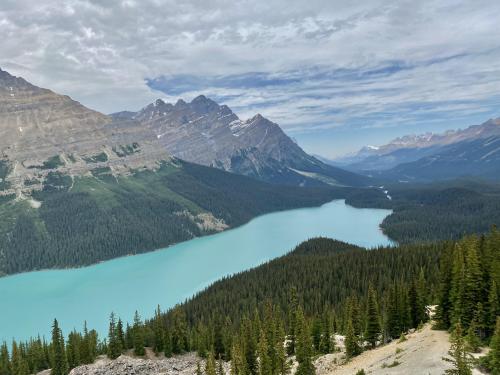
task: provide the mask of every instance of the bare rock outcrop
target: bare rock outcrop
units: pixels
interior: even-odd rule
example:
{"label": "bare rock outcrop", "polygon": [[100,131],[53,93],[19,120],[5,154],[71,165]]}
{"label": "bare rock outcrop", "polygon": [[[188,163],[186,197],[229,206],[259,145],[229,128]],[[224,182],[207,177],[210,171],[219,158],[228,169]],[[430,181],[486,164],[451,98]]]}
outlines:
{"label": "bare rock outcrop", "polygon": [[[70,372],[70,375],[195,375],[198,362],[203,370],[205,364],[194,354],[187,354],[166,359],[141,359],[128,357],[123,355],[115,360],[101,359],[94,364],[77,367]],[[225,362],[224,367],[225,372],[229,374],[229,365]]]}

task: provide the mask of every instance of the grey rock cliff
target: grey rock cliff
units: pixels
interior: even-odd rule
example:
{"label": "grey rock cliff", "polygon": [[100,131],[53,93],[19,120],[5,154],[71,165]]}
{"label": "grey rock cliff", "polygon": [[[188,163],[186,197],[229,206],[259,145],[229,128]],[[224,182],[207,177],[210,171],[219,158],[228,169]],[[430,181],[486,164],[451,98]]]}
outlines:
{"label": "grey rock cliff", "polygon": [[225,105],[220,105],[203,95],[193,99],[190,103],[180,100],[176,104],[166,103],[160,99],[133,115],[121,112],[112,116],[116,119],[127,117],[138,121],[155,132],[158,139],[168,152],[177,157],[192,162],[258,178],[270,182],[298,185],[320,185],[326,182],[343,185],[360,184],[362,179],[353,174],[327,165],[303,151],[292,139],[285,134],[279,126],[259,114],[247,120],[242,120]]}
{"label": "grey rock cliff", "polygon": [[[158,161],[170,158],[151,130],[143,127],[135,120],[124,118],[116,120],[110,117],[87,108],[68,97],[33,85],[21,78],[15,77],[0,69],[0,167],[2,183],[1,189],[3,194],[20,193],[38,188],[48,173],[57,171],[73,175],[84,175],[94,168],[109,167],[116,174],[125,173],[133,168],[153,168]],[[25,181],[31,181],[28,186]]]}

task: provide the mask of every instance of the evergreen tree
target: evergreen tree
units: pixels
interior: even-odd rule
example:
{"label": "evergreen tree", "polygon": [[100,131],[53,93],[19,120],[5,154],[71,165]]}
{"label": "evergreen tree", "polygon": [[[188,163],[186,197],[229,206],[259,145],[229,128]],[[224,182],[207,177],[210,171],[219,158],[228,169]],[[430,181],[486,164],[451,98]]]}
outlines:
{"label": "evergreen tree", "polygon": [[497,317],[496,327],[490,345],[490,351],[488,355],[488,361],[490,370],[493,375],[500,375],[500,317]]}
{"label": "evergreen tree", "polygon": [[11,375],[10,359],[7,345],[4,341],[0,349],[0,375]]}
{"label": "evergreen tree", "polygon": [[91,355],[90,343],[90,339],[86,320],[84,323],[83,335],[83,339],[81,345],[80,351],[81,355],[81,360],[82,364],[89,364],[93,362],[93,359]]}
{"label": "evergreen tree", "polygon": [[287,353],[286,349],[285,342],[286,335],[282,323],[281,325],[278,320],[276,332],[276,339],[274,345],[275,360],[274,365],[274,373],[278,375],[286,375],[290,373],[291,367],[290,363],[287,358]]}
{"label": "evergreen tree", "polygon": [[323,322],[322,326],[323,330],[321,337],[320,346],[319,350],[322,354],[326,354],[334,352],[334,344],[332,341],[332,330],[331,332],[332,325],[330,315],[326,309],[323,315]]}
{"label": "evergreen tree", "polygon": [[216,369],[216,365],[214,356],[212,351],[211,350],[208,354],[208,356],[206,361],[205,374],[208,375],[217,375]]}
{"label": "evergreen tree", "polygon": [[144,336],[144,331],[140,316],[139,315],[138,311],[136,311],[134,315],[133,334],[134,350],[134,354],[137,356],[144,356],[145,354],[144,341],[145,343]]}
{"label": "evergreen tree", "polygon": [[320,352],[320,347],[322,335],[323,328],[322,327],[322,323],[320,319],[316,318],[317,319],[313,319],[312,330],[312,339],[313,345],[315,352]]}
{"label": "evergreen tree", "polygon": [[157,354],[163,351],[164,349],[164,331],[163,322],[161,314],[160,306],[157,306],[157,308],[155,312],[154,323],[154,344],[153,348],[155,352]]}
{"label": "evergreen tree", "polygon": [[116,326],[116,336],[120,346],[121,350],[125,349],[126,347],[125,336],[123,327],[123,323],[121,319],[119,318],[117,323]]}
{"label": "evergreen tree", "polygon": [[252,375],[258,375],[258,370],[257,353],[256,355],[257,347],[257,342],[256,342],[251,321],[245,317],[242,323],[242,336],[244,352],[244,357],[248,373]]}
{"label": "evergreen tree", "polygon": [[12,356],[11,365],[12,375],[29,375],[29,369],[27,364],[22,354],[22,347],[20,346],[14,341],[12,347]]}
{"label": "evergreen tree", "polygon": [[452,275],[450,297],[451,302],[450,321],[453,325],[457,324],[461,319],[463,317],[466,310],[465,303],[465,265],[464,254],[462,244],[458,243],[455,246],[453,256]]}
{"label": "evergreen tree", "polygon": [[414,327],[421,323],[425,323],[428,319],[426,311],[427,299],[427,292],[426,283],[424,271],[421,267],[419,274],[418,279],[415,286],[416,294],[416,308],[415,315]]}
{"label": "evergreen tree", "polygon": [[75,331],[73,331],[68,335],[68,339],[67,343],[66,350],[68,365],[69,369],[75,368],[81,364],[80,352],[81,344],[81,335]]}
{"label": "evergreen tree", "polygon": [[298,364],[296,375],[315,375],[315,369],[312,363],[313,349],[313,345],[310,332],[309,327],[300,309],[297,318],[297,323],[298,331],[297,329],[298,336],[296,352],[297,352],[296,356]]}
{"label": "evergreen tree", "polygon": [[488,333],[492,333],[495,328],[497,316],[500,316],[500,302],[499,302],[497,286],[496,282],[493,280],[491,283],[488,295],[487,307],[486,322],[486,328]]}
{"label": "evergreen tree", "polygon": [[173,353],[172,342],[172,338],[170,332],[171,331],[167,329],[164,334],[164,351],[165,357],[169,358],[172,357]]}
{"label": "evergreen tree", "polygon": [[259,368],[258,375],[272,375],[272,365],[271,360],[269,356],[269,349],[267,340],[266,335],[262,329],[261,332],[258,346]]}
{"label": "evergreen tree", "polygon": [[468,328],[466,338],[468,346],[468,350],[472,352],[479,352],[479,351],[481,344],[480,338],[478,336],[478,331],[477,324],[475,319],[473,319]]}
{"label": "evergreen tree", "polygon": [[380,320],[378,308],[376,295],[374,290],[371,286],[369,287],[367,304],[366,321],[365,339],[373,349],[376,345],[376,344],[379,339],[381,331],[380,330]]}
{"label": "evergreen tree", "polygon": [[111,313],[109,321],[108,340],[107,350],[107,354],[110,359],[114,359],[118,358],[121,354],[122,350],[119,338],[117,332],[115,313]]}
{"label": "evergreen tree", "polygon": [[452,256],[454,248],[453,245],[447,245],[442,252],[439,263],[439,276],[438,303],[434,318],[435,319],[437,328],[446,329],[450,327],[451,321],[450,313],[452,309],[451,293],[452,275]]}
{"label": "evergreen tree", "polygon": [[185,314],[183,310],[178,307],[172,311],[173,328],[171,333],[172,335],[172,349],[173,353],[178,354],[182,353],[188,350],[187,330],[187,326]]}
{"label": "evergreen tree", "polygon": [[460,322],[457,322],[454,329],[451,339],[452,344],[450,349],[449,354],[452,358],[442,358],[446,361],[452,363],[453,367],[445,371],[446,374],[453,375],[472,375],[471,366],[471,357],[467,351],[466,347],[466,343],[463,337],[462,327]]}
{"label": "evergreen tree", "polygon": [[461,318],[461,323],[463,327],[468,328],[471,321],[474,315],[475,309],[481,295],[482,279],[482,273],[477,253],[478,245],[477,237],[473,236],[465,239],[465,263],[464,294],[464,307],[463,315]]}
{"label": "evergreen tree", "polygon": [[241,346],[237,341],[236,339],[233,339],[233,344],[231,352],[231,375],[245,375],[247,372],[246,365],[243,353],[242,354]]}
{"label": "evergreen tree", "polygon": [[358,338],[355,334],[352,319],[349,317],[347,321],[347,326],[346,330],[345,343],[346,357],[351,358],[361,353],[361,347],[360,347]]}
{"label": "evergreen tree", "polygon": [[296,333],[295,331],[296,327],[296,323],[298,308],[298,301],[297,292],[296,288],[291,288],[289,300],[288,305],[288,322],[289,332],[287,344],[287,352],[289,356],[295,354],[296,337]]}
{"label": "evergreen tree", "polygon": [[68,367],[65,350],[64,339],[61,329],[59,328],[58,321],[54,319],[52,330],[52,342],[51,346],[52,350],[52,355],[51,366],[52,368],[51,375],[66,375],[68,371]]}

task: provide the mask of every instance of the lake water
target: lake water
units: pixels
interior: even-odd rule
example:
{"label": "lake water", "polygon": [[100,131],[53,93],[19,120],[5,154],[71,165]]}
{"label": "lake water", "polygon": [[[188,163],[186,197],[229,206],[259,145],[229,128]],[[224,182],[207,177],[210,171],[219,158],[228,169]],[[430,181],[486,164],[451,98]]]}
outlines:
{"label": "lake water", "polygon": [[376,209],[359,209],[346,205],[342,199],[318,207],[285,211],[261,216],[240,227],[217,234],[190,240],[162,250],[135,256],[120,258],[85,268],[34,272],[0,278],[0,340],[26,339],[39,333],[49,338],[51,322],[56,316],[65,334],[74,327],[81,331],[83,321],[87,320],[89,328],[96,328],[100,334],[106,335],[109,315],[112,310],[124,320],[131,321],[134,311],[138,310],[143,317],[151,317],[158,303],[163,310],[183,301],[221,277],[245,270],[287,253],[302,241],[317,236],[325,236],[367,247],[374,247],[392,243],[379,229],[380,222],[392,211]]}

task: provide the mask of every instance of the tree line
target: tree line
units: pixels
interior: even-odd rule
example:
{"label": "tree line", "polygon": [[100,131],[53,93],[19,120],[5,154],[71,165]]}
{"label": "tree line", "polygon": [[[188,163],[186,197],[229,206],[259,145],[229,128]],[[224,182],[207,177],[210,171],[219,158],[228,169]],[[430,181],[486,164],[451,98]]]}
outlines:
{"label": "tree line", "polygon": [[191,299],[165,312],[158,309],[153,317],[143,321],[137,312],[131,325],[111,313],[107,338],[98,339],[95,331],[72,332],[65,340],[55,320],[51,343],[38,339],[12,345],[12,353],[3,345],[0,356],[0,375],[24,375],[34,370],[51,367],[56,375],[65,374],[73,367],[93,360],[100,353],[114,359],[126,352],[142,357],[147,347],[168,357],[178,354],[195,351],[205,360],[199,366],[199,373],[220,374],[224,361],[231,361],[231,373],[235,375],[267,375],[288,374],[290,370],[290,356],[295,355],[299,365],[297,373],[301,375],[315,374],[313,362],[315,356],[337,351],[333,333],[343,334],[347,359],[395,339],[404,338],[405,333],[429,320],[427,306],[438,303],[435,319],[437,327],[454,331],[451,358],[456,374],[469,374],[471,361],[468,353],[480,346],[490,345],[490,353],[480,364],[494,373],[500,372],[500,328],[497,280],[500,275],[500,233],[494,228],[488,235],[464,237],[461,241],[368,250],[326,238],[312,239],[300,245],[289,254],[253,269],[217,282]]}

